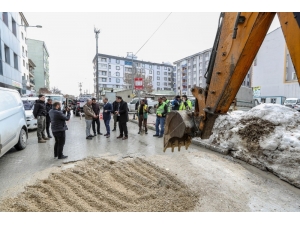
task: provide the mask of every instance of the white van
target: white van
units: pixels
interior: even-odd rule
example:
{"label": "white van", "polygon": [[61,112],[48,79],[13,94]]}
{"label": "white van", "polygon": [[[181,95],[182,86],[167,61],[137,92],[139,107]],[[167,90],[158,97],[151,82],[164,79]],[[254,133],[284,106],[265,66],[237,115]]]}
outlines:
{"label": "white van", "polygon": [[300,99],[296,98],[287,98],[284,103],[285,106],[293,108],[297,110],[298,111],[300,111]]}
{"label": "white van", "polygon": [[27,129],[29,130],[38,128],[37,127],[37,119],[35,118],[34,117],[33,113],[35,101],[38,100],[38,97],[22,97],[21,99],[23,103],[25,111],[27,125]]}
{"label": "white van", "polygon": [[23,104],[21,98],[20,94],[15,90],[0,87],[0,157],[3,155],[13,147],[19,150],[25,149],[27,145],[28,132],[26,122],[25,112]]}

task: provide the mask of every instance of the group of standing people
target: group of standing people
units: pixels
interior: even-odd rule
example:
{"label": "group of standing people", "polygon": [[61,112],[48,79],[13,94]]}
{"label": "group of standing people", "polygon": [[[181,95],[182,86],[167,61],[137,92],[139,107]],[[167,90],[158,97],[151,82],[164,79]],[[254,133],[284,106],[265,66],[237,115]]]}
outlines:
{"label": "group of standing people", "polygon": [[[117,96],[115,101],[112,104],[108,102],[108,98],[104,98],[103,103],[104,103],[103,108],[103,119],[106,129],[106,134],[103,135],[107,137],[105,138],[110,138],[110,125],[111,115],[113,115],[114,123],[114,129],[111,131],[116,131],[116,124],[118,121],[120,133],[120,135],[116,138],[124,140],[128,139],[128,131],[127,127],[128,117],[128,109],[127,102],[123,101],[122,97]],[[97,103],[95,98],[91,99],[93,100],[88,100],[86,104],[85,104],[83,108],[85,116],[86,124],[86,139],[91,140],[94,136],[101,135],[100,128],[100,107],[99,103]],[[94,134],[95,135],[91,135],[90,133],[91,125],[93,130]],[[97,134],[96,131],[96,124],[97,126]]]}

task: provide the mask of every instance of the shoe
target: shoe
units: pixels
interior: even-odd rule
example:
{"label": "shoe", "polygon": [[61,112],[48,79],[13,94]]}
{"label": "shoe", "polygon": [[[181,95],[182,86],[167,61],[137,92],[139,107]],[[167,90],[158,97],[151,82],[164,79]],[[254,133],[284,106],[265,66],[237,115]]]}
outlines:
{"label": "shoe", "polygon": [[104,136],[108,136],[108,134],[104,134]]}
{"label": "shoe", "polygon": [[153,135],[153,137],[159,137],[159,135],[155,135],[157,134]]}
{"label": "shoe", "polygon": [[42,139],[40,139],[39,138],[38,143],[46,143],[46,140]]}
{"label": "shoe", "polygon": [[110,138],[110,135],[107,135],[106,138]]}
{"label": "shoe", "polygon": [[147,130],[146,132],[145,130],[145,134],[148,134]]}
{"label": "shoe", "polygon": [[43,140],[49,140],[51,139],[47,137],[43,137]]}
{"label": "shoe", "polygon": [[99,134],[98,132],[98,135],[102,135],[104,134],[100,132]]}
{"label": "shoe", "polygon": [[140,131],[137,133],[140,134],[142,132]]}
{"label": "shoe", "polygon": [[158,138],[162,138],[164,136],[158,136]]}
{"label": "shoe", "polygon": [[52,136],[50,135],[48,135],[48,138],[52,138]]}
{"label": "shoe", "polygon": [[92,135],[87,136],[93,138],[95,136]]}
{"label": "shoe", "polygon": [[124,137],[122,136],[118,136],[117,139],[122,138]]}
{"label": "shoe", "polygon": [[92,140],[92,137],[88,136],[89,137],[85,137],[87,138],[85,139]]}
{"label": "shoe", "polygon": [[125,140],[129,138],[125,136],[125,137],[122,138],[122,140]]}
{"label": "shoe", "polygon": [[111,131],[116,131],[116,128],[115,128]]}
{"label": "shoe", "polygon": [[64,159],[68,157],[68,156],[63,155],[60,157],[57,158],[59,159]]}

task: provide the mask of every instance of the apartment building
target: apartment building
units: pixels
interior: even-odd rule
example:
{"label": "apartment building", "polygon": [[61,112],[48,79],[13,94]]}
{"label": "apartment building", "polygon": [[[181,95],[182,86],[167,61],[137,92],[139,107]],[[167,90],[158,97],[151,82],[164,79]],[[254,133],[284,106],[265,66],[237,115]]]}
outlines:
{"label": "apartment building", "polygon": [[49,64],[49,54],[48,50],[44,41],[31,39],[27,38],[26,42],[28,47],[28,55],[31,60],[35,65],[34,72],[34,80],[35,84],[34,88],[36,92],[37,93],[38,93],[40,88],[46,88],[50,89],[50,85]]}
{"label": "apartment building", "polygon": [[[275,30],[267,34],[257,54],[252,67],[252,82],[251,86],[256,90],[256,97],[264,96],[262,100],[267,98],[265,97],[276,96],[282,96],[288,98],[297,97],[295,98],[300,98],[300,89],[293,63],[292,63],[281,28],[281,26]],[[275,97],[272,100],[273,103],[277,103]]]}
{"label": "apartment building", "polygon": [[[177,72],[176,85],[176,94],[181,94],[192,95],[190,90],[193,86],[206,87],[206,81],[205,74],[207,70],[211,54],[212,48],[211,48],[176,61],[175,60],[174,64],[177,68],[176,74]],[[242,86],[250,87],[250,71],[245,78],[243,82]]]}
{"label": "apartment building", "polygon": [[1,12],[0,23],[0,87],[4,87],[18,90],[22,95],[23,84],[23,80],[28,78],[29,74],[28,57],[28,52],[26,42],[26,35],[27,37],[26,26],[29,25],[23,13],[19,12]]}
{"label": "apartment building", "polygon": [[[103,90],[114,89],[132,89],[133,85],[132,77],[143,76],[145,79],[145,84],[152,87],[149,89],[156,90],[174,90],[174,85],[173,66],[169,63],[158,63],[140,60],[138,60],[136,56],[128,55],[126,57],[122,57],[103,54],[98,54],[98,79],[99,91]],[[94,88],[96,93],[96,55],[93,60],[94,76]]]}

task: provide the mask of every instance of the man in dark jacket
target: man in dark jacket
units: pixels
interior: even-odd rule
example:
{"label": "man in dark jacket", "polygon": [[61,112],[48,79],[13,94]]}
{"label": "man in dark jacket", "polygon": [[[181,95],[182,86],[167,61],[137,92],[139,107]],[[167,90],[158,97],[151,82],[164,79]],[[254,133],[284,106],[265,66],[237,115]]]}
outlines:
{"label": "man in dark jacket", "polygon": [[106,96],[103,101],[104,102],[103,111],[103,117],[104,123],[106,127],[106,131],[107,131],[105,135],[103,135],[107,137],[105,138],[109,138],[110,136],[110,128],[109,124],[111,119],[111,114],[113,111],[112,104],[108,102],[108,98]]}
{"label": "man in dark jacket", "polygon": [[50,129],[51,118],[50,120],[49,112],[52,108],[52,99],[49,98],[47,101],[46,106],[47,115],[46,116],[46,130],[48,138],[52,138],[52,136],[50,134],[49,127]]}
{"label": "man in dark jacket", "polygon": [[115,110],[116,112],[119,107],[119,103],[120,104],[117,100],[118,100],[116,96],[116,99],[112,104],[113,109],[112,114],[113,112],[114,125],[114,129],[111,131],[116,131],[117,116],[115,113]]}
{"label": "man in dark jacket", "polygon": [[172,109],[175,110],[179,110],[180,105],[181,103],[181,99],[179,95],[177,95],[174,100],[172,104]]}
{"label": "man in dark jacket", "polygon": [[49,111],[49,115],[51,120],[51,127],[53,135],[55,139],[54,152],[54,157],[58,157],[58,159],[63,159],[68,157],[68,156],[63,155],[63,149],[65,142],[65,130],[67,130],[68,129],[65,121],[69,121],[70,117],[70,113],[69,109],[66,110],[67,114],[67,117],[60,109],[60,102],[56,102],[53,104],[53,108]]}
{"label": "man in dark jacket", "polygon": [[[95,98],[92,98],[92,108],[94,112],[97,117],[92,120],[92,127],[94,134],[94,136],[101,135],[103,134],[100,131],[100,117],[99,119],[100,111],[100,107],[99,103],[97,103]],[[97,124],[97,133],[96,135],[96,131],[95,124]]]}
{"label": "man in dark jacket", "polygon": [[[123,101],[123,100],[121,96],[117,96],[117,101],[119,104],[118,108],[117,109],[113,109],[115,110],[115,114],[117,115],[117,119],[119,123],[120,135],[116,138],[122,138],[122,140],[124,140],[128,139],[128,131],[127,127],[128,117],[128,109],[127,102]],[[124,134],[125,136],[122,135]]]}
{"label": "man in dark jacket", "polygon": [[37,131],[38,143],[45,143],[45,142],[50,139],[45,135],[46,121],[46,116],[47,114],[45,102],[45,95],[39,95],[39,100],[36,100],[35,103],[33,113],[34,116],[37,120]]}

